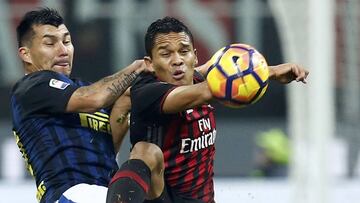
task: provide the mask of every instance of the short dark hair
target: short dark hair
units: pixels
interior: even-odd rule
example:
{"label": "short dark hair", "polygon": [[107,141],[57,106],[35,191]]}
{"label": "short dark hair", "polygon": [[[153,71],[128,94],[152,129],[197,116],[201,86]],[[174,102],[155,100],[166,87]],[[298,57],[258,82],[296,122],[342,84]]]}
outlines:
{"label": "short dark hair", "polygon": [[181,32],[185,32],[190,38],[192,44],[194,44],[194,41],[193,36],[191,32],[186,25],[176,18],[167,16],[161,19],[159,19],[154,22],[149,26],[145,35],[145,46],[146,54],[151,57],[151,50],[153,49],[156,35],[161,34],[167,34],[171,32],[179,33]]}
{"label": "short dark hair", "polygon": [[40,10],[35,10],[27,12],[22,19],[16,29],[17,33],[18,46],[21,47],[25,42],[26,41],[30,40],[31,38],[34,34],[33,26],[36,25],[52,25],[57,27],[62,24],[64,23],[64,21],[60,14],[54,9],[53,9],[45,7],[43,8],[38,9]]}

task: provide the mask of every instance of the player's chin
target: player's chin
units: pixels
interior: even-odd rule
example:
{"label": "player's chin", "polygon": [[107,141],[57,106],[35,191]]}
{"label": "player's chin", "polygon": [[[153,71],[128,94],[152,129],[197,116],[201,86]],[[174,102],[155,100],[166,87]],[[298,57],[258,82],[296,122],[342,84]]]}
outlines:
{"label": "player's chin", "polygon": [[53,70],[58,73],[68,76],[72,73],[71,72],[72,69],[70,65],[63,66],[55,65],[54,67],[53,65]]}
{"label": "player's chin", "polygon": [[173,75],[172,80],[172,82],[171,83],[175,85],[181,86],[182,85],[191,85],[192,83],[192,78],[186,77],[185,73],[184,75],[183,75],[180,77],[174,77]]}
{"label": "player's chin", "polygon": [[185,85],[189,85],[189,83],[183,78],[181,79],[174,79],[170,82],[173,84],[179,86]]}

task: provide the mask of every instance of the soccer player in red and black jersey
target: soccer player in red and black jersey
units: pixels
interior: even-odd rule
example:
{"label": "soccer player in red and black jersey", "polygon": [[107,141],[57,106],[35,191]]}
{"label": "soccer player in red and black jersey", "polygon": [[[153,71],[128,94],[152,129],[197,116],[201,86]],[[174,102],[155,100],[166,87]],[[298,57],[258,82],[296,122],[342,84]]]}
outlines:
{"label": "soccer player in red and black jersey", "polygon": [[[152,23],[149,27],[145,36],[145,46],[147,53],[145,63],[154,69],[154,73],[141,73],[130,91],[131,103],[130,138],[133,147],[130,155],[130,159],[124,163],[112,179],[109,186],[107,197],[107,202],[120,202],[124,203],[137,202],[174,202],[178,203],[183,202],[193,203],[198,202],[214,203],[213,170],[213,164],[215,152],[216,126],[214,115],[214,108],[208,103],[213,97],[203,77],[207,71],[206,64],[195,69],[197,62],[196,51],[193,46],[194,42],[191,32],[185,25],[175,18],[166,17]],[[282,64],[276,67],[271,67],[270,78],[285,83],[295,80],[304,82],[308,72],[303,68],[294,64]]]}

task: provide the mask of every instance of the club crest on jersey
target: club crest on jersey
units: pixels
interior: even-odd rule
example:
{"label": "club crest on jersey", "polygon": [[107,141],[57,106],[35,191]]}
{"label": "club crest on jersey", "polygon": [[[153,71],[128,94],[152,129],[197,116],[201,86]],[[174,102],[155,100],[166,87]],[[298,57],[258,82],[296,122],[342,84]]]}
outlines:
{"label": "club crest on jersey", "polygon": [[51,79],[49,83],[49,86],[55,88],[63,90],[68,86],[71,84],[55,79]]}

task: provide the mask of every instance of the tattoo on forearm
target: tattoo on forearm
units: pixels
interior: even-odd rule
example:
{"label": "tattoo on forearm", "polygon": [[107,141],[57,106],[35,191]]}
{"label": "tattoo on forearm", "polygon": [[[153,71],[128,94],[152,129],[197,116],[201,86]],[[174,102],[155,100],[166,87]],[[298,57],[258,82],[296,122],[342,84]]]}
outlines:
{"label": "tattoo on forearm", "polygon": [[104,82],[110,81],[115,79],[115,81],[111,83],[111,85],[107,88],[108,92],[109,90],[113,96],[116,97],[120,96],[129,86],[131,83],[132,82],[135,80],[139,73],[136,73],[135,71],[128,74],[120,74],[124,77],[120,77],[120,75],[117,75],[110,78],[104,78]]}
{"label": "tattoo on forearm", "polygon": [[128,114],[120,114],[118,120],[117,118],[116,122],[122,124],[124,123],[126,118],[127,118]]}

